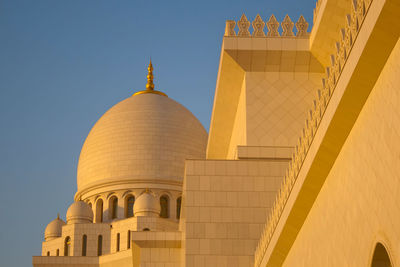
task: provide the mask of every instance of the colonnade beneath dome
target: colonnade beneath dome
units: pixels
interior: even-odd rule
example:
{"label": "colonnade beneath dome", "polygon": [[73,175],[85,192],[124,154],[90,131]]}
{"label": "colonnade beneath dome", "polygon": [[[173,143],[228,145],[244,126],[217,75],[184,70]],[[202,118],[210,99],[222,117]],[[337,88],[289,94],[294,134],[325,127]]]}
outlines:
{"label": "colonnade beneath dome", "polygon": [[[134,217],[133,208],[135,201],[146,189],[134,189],[130,190],[123,190],[112,192],[104,192],[87,198],[83,200],[92,207],[94,217],[94,223],[110,222],[114,220],[119,220]],[[169,219],[176,222],[179,221],[180,215],[181,195],[183,194],[179,191],[169,191],[152,189],[160,203],[161,207],[160,217],[162,218]]]}

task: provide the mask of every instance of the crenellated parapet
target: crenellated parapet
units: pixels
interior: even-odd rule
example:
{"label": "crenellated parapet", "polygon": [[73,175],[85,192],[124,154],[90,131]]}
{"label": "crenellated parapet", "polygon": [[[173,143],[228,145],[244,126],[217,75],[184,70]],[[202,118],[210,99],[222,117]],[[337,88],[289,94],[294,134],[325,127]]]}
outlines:
{"label": "crenellated parapet", "polygon": [[[260,15],[256,16],[252,23],[248,20],[244,13],[238,22],[231,20],[226,20],[225,36],[230,37],[236,36],[240,37],[290,37],[306,38],[310,35],[307,31],[309,25],[305,18],[301,15],[295,24],[287,14],[281,23],[279,23],[274,15],[271,15],[269,19],[264,22]],[[293,30],[295,25],[297,30],[295,35]],[[280,34],[279,29],[280,24],[282,30],[282,34]],[[265,34],[264,29],[267,25],[267,31]],[[235,28],[237,24],[238,31],[236,33]],[[250,24],[252,26],[252,30],[250,33]]]}
{"label": "crenellated parapet", "polygon": [[313,24],[315,25],[316,20],[318,16],[321,4],[323,0],[317,0],[316,3],[315,7],[313,11]]}
{"label": "crenellated parapet", "polygon": [[[300,135],[287,171],[275,200],[273,207],[270,212],[257,247],[255,253],[255,267],[260,266],[275,230],[296,180],[318,128],[342,72],[365,17],[373,0],[352,0],[352,8],[351,13],[346,16],[346,24],[345,28],[341,29],[341,39],[336,44],[336,53],[331,56],[331,66],[326,68],[326,74],[322,81],[322,88],[317,90],[317,94],[311,109],[309,110],[305,125]],[[290,24],[287,24],[286,34],[290,34]],[[284,23],[289,23],[285,17]],[[276,26],[276,23],[272,25]]]}

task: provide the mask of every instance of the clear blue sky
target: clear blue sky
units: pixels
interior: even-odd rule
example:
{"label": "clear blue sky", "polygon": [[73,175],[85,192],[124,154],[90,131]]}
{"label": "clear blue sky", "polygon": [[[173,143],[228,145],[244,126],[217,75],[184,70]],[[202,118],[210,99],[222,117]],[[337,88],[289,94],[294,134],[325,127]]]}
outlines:
{"label": "clear blue sky", "polygon": [[31,255],[40,255],[44,228],[59,213],[63,219],[76,191],[76,168],[81,147],[92,126],[107,109],[137,91],[145,88],[147,66],[150,55],[153,62],[156,89],[161,90],[191,110],[208,130],[212,107],[222,38],[226,19],[238,20],[243,12],[252,21],[258,12],[264,20],[273,13],[280,22],[287,12],[296,22],[301,13],[311,25],[315,0],[283,0],[277,1],[241,0],[163,1],[108,0],[1,0],[0,5],[0,233],[0,266],[31,266]]}

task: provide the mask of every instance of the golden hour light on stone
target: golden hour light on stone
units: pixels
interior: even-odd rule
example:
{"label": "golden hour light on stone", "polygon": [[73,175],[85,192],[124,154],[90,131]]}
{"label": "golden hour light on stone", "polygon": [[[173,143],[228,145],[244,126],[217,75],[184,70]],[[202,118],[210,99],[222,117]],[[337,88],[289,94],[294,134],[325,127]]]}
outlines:
{"label": "golden hour light on stone", "polygon": [[[81,149],[77,171],[77,191],[64,221],[58,217],[45,228],[42,256],[33,256],[34,266],[111,266],[261,267],[290,266],[397,266],[400,262],[400,145],[400,40],[400,3],[395,0],[318,0],[314,12],[313,27],[300,13],[295,16],[256,15],[252,18],[239,13],[236,20],[226,20],[218,69],[209,134],[190,110],[155,89],[152,60],[148,66],[146,89],[138,92],[113,106],[94,124]],[[62,254],[67,257],[48,257]]]}

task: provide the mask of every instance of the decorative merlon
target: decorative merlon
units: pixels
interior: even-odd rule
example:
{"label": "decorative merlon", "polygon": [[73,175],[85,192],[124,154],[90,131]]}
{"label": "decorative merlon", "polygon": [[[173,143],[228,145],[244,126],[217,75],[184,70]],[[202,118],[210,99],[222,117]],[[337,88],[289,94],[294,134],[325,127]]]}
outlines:
{"label": "decorative merlon", "polygon": [[265,37],[264,29],[265,25],[265,24],[260,15],[257,15],[255,19],[252,23],[252,26],[254,30],[252,36],[255,37]]}
{"label": "decorative merlon", "polygon": [[316,3],[316,5],[313,11],[313,25],[315,25],[315,22],[319,13],[319,8],[320,10],[321,2],[324,0],[317,0]]}
{"label": "decorative merlon", "polygon": [[279,22],[278,22],[273,14],[272,14],[268,22],[267,23],[268,32],[267,35],[269,37],[279,37],[280,35],[278,31],[279,26]]}
{"label": "decorative merlon", "polygon": [[[238,36],[239,37],[280,37],[278,36],[287,37],[291,37],[306,38],[310,35],[307,31],[309,25],[305,18],[301,15],[296,23],[293,22],[287,14],[282,22],[283,23],[279,23],[274,15],[271,15],[268,21],[264,22],[260,15],[256,16],[252,23],[248,20],[244,13],[240,19],[237,23],[233,20],[227,20],[225,30],[225,36],[230,37]],[[297,32],[295,36],[293,31],[294,25],[296,25]],[[279,24],[282,28],[282,35],[280,35],[279,30]],[[236,33],[235,29],[236,23],[238,27],[238,32]],[[266,25],[268,30],[265,34],[264,29]],[[253,30],[250,34],[250,24]]]}
{"label": "decorative merlon", "polygon": [[236,36],[236,33],[234,29],[236,25],[236,22],[232,20],[228,20],[226,21],[225,36]]}
{"label": "decorative merlon", "polygon": [[[352,7],[351,14],[346,16],[346,25],[344,29],[341,29],[341,40],[336,43],[336,53],[331,56],[331,66],[327,68],[325,78],[322,79],[322,89],[318,89],[316,97],[312,104],[312,108],[308,113],[304,128],[301,133],[284,178],[281,185],[272,208],[269,213],[266,224],[265,224],[258,244],[255,253],[255,267],[260,266],[274,232],[293,187],[312,142],[325,111],[335,89],[340,75],[343,70],[344,65],[349,56],[352,47],[356,39],[362,23],[373,0],[352,0]],[[308,23],[301,16],[299,20],[296,24],[298,31],[297,36],[304,33]],[[285,17],[284,23],[288,23],[285,34],[290,34],[290,21]],[[266,25],[270,30],[269,21]],[[270,22],[273,20],[271,15]]]}
{"label": "decorative merlon", "polygon": [[301,15],[298,21],[296,22],[297,34],[298,37],[306,37],[308,36],[307,29],[309,25],[308,23],[302,15]]}
{"label": "decorative merlon", "polygon": [[290,37],[294,36],[293,30],[294,24],[291,20],[289,16],[287,14],[281,24],[283,31],[281,36]]}
{"label": "decorative merlon", "polygon": [[243,37],[249,37],[250,35],[249,29],[250,23],[245,15],[246,14],[242,14],[241,19],[237,22],[239,30],[238,35],[238,36]]}

